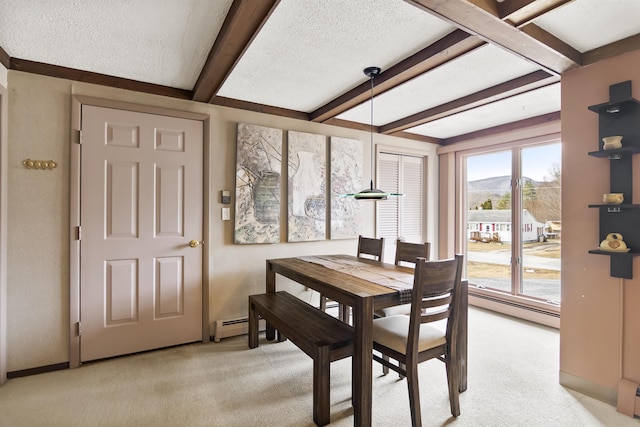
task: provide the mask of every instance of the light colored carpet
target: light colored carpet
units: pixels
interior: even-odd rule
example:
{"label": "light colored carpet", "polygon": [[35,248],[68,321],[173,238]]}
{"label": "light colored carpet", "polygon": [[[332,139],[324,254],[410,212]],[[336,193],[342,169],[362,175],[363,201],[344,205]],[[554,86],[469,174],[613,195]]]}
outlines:
{"label": "light colored carpet", "polygon": [[[218,426],[222,427],[269,426],[312,426],[312,361],[291,343],[270,343],[261,337],[260,348],[248,350],[246,336],[223,339],[220,343],[195,344],[87,364],[77,369],[60,371],[10,380],[0,388],[0,427],[77,426]],[[461,395],[461,417],[454,418],[450,416],[444,366],[437,359],[420,365],[420,390],[424,426],[640,426],[640,421],[617,413],[614,407],[561,387],[558,381],[559,331],[477,309],[470,308],[468,390]],[[378,426],[411,426],[406,382],[393,373],[382,378],[380,365],[374,363],[373,425]],[[353,426],[353,413],[350,403],[351,359],[331,364],[331,426]]]}

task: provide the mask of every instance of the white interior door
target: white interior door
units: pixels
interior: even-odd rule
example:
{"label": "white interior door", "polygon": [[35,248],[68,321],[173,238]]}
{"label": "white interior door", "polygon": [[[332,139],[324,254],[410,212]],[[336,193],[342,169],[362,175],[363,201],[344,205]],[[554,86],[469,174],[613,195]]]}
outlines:
{"label": "white interior door", "polygon": [[81,181],[80,298],[80,361],[86,361],[202,340],[202,244],[191,248],[190,241],[202,241],[203,183],[203,125],[201,121],[84,105],[82,109]]}

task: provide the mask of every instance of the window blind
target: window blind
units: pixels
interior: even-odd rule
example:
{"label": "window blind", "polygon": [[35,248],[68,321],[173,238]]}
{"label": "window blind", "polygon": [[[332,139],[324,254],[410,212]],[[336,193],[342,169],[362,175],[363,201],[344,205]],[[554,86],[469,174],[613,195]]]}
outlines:
{"label": "window blind", "polygon": [[[422,232],[423,218],[424,176],[423,167],[423,158],[413,156],[380,152],[378,159],[378,188],[384,191],[403,193],[405,197],[391,197],[387,200],[377,203],[377,235],[386,239],[385,248],[395,251],[395,241],[400,235],[408,242],[420,243],[424,241]],[[385,261],[390,259],[385,253]]]}

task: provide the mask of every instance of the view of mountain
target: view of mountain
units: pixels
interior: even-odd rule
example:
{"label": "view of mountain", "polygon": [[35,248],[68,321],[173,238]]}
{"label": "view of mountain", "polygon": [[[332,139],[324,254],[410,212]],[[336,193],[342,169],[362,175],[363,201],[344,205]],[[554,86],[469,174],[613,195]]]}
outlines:
{"label": "view of mountain", "polygon": [[[468,194],[479,193],[501,195],[511,192],[511,184],[510,186],[511,176],[501,176],[497,177],[492,177],[468,182]],[[524,176],[524,182],[531,182],[535,188],[537,187],[542,183],[531,179]]]}

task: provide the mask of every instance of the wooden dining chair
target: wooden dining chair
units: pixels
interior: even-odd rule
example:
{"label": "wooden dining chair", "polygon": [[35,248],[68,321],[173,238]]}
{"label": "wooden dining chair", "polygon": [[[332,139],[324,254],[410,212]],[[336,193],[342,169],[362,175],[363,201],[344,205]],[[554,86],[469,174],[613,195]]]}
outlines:
{"label": "wooden dining chair", "polygon": [[[409,264],[414,268],[417,258],[424,258],[429,261],[430,255],[430,242],[418,243],[411,243],[405,242],[403,238],[398,238],[396,242],[395,265],[405,265]],[[401,314],[409,315],[411,310],[411,304],[402,304],[378,309],[374,311],[374,318],[385,317]],[[389,373],[389,368],[383,365],[383,374],[385,375]]]}
{"label": "wooden dining chair", "polygon": [[[429,261],[430,255],[430,242],[418,243],[411,243],[405,242],[402,238],[398,238],[396,242],[395,265],[401,266],[409,264],[414,268],[417,258],[424,258]],[[405,304],[401,305],[393,306],[376,310],[373,314],[377,317],[385,317],[397,314],[409,314],[411,305],[409,304]]]}
{"label": "wooden dining chair", "polygon": [[[373,353],[373,359],[407,378],[412,426],[417,427],[422,425],[421,420],[420,401],[418,383],[418,364],[430,359],[437,358],[445,363],[449,393],[450,408],[453,416],[460,416],[459,393],[459,366],[457,342],[457,336],[459,332],[460,295],[462,264],[462,255],[456,255],[455,258],[437,261],[427,261],[423,258],[419,258],[416,263],[410,315],[397,315],[373,319],[373,348],[383,356]],[[432,324],[446,319],[446,326],[444,330]]]}
{"label": "wooden dining chair", "polygon": [[358,240],[357,257],[371,258],[377,261],[383,262],[384,244],[384,238],[370,238],[364,237],[360,235]]}
{"label": "wooden dining chair", "polygon": [[[384,238],[370,238],[359,235],[358,240],[357,257],[369,258],[381,262],[383,261],[384,243]],[[339,303],[338,308],[338,318],[343,321],[348,323],[350,318],[350,307]],[[327,299],[324,295],[320,295],[320,309],[326,312]]]}
{"label": "wooden dining chair", "polygon": [[417,258],[424,258],[429,261],[430,255],[430,242],[418,243],[411,243],[405,242],[402,238],[398,238],[396,243],[395,264],[398,265],[405,265],[402,263],[409,263],[414,267]]}

